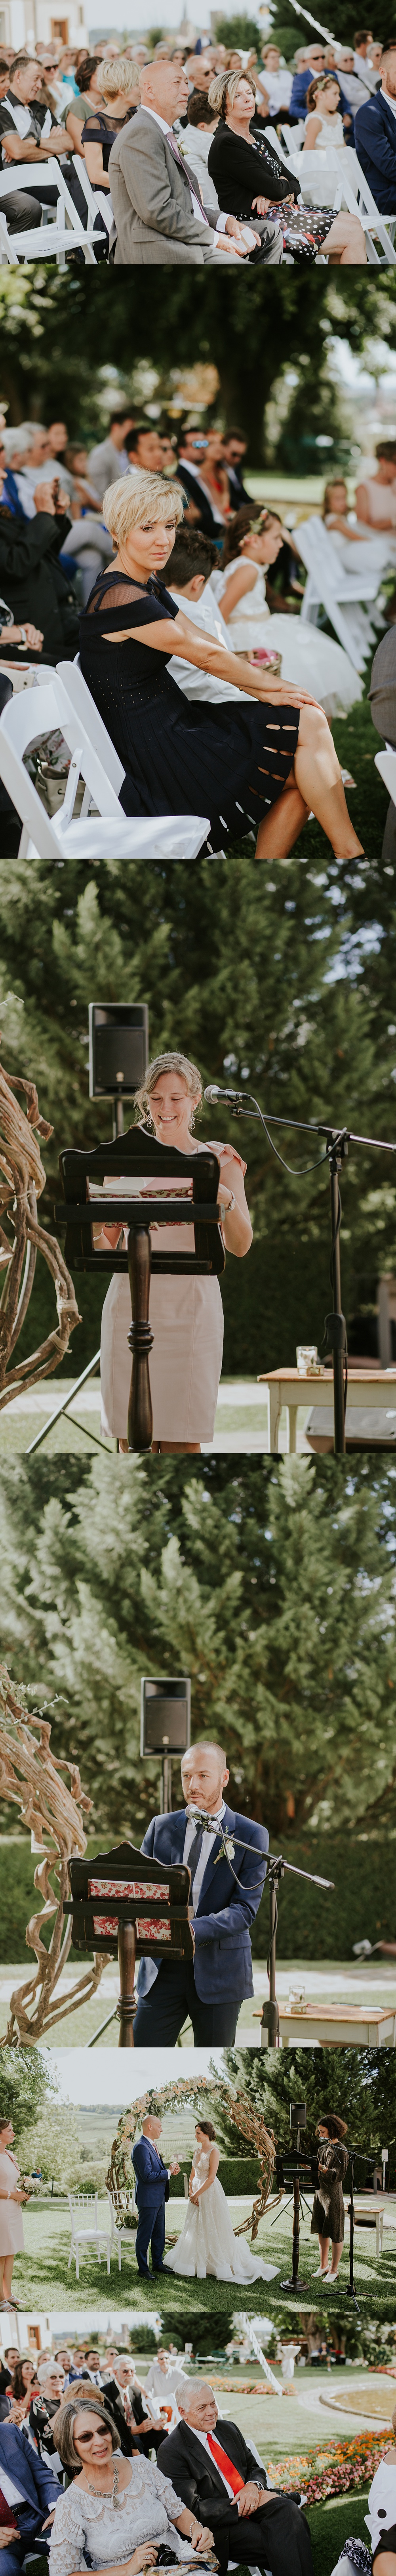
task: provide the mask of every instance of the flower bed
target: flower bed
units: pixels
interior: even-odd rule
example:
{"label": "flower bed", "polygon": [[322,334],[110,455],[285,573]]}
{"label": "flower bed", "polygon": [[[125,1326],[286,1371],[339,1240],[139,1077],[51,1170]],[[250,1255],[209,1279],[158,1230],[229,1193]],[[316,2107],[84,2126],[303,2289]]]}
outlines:
{"label": "flower bed", "polygon": [[294,2486],[303,2487],[308,2506],[362,2488],[371,2482],[389,2444],[389,2426],[373,2437],[368,2433],[309,2452],[288,2457],[280,2462],[272,2463],[269,2459],[266,2464],[268,2474],[282,2491]]}

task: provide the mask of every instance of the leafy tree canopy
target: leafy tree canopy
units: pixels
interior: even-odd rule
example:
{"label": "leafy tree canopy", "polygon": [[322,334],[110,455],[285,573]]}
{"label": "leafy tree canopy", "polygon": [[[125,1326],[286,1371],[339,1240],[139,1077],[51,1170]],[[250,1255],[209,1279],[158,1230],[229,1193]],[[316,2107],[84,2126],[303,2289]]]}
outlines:
{"label": "leafy tree canopy", "polygon": [[12,2120],[16,2135],[19,2139],[22,2124],[25,2131],[33,2125],[41,2113],[49,2091],[56,2094],[58,2087],[56,2074],[48,2066],[48,2061],[39,2048],[15,2051],[4,2047],[0,2052],[0,2113],[2,2118]]}
{"label": "leafy tree canopy", "polygon": [[[202,1463],[180,1478],[176,1463],[130,1463],[127,1480],[109,1456],[105,1476],[99,1458],[86,1471],[35,1460],[31,1470],[19,1462],[0,1476],[0,1542],[4,1572],[3,1647],[16,1680],[22,1677],[34,1704],[48,1704],[55,1752],[79,1760],[83,1781],[94,1798],[94,1825],[107,1833],[141,1835],[158,1801],[159,1769],[140,1760],[140,1673],[186,1671],[192,1675],[193,1735],[213,1735],[229,1749],[231,1798],[239,1809],[270,1823],[273,1850],[302,1824],[311,1836],[317,1822],[331,1835],[341,1814],[351,1824],[383,1813],[386,1796],[390,1826],[395,1772],[395,1670],[394,1637],[395,1470],[349,1469],[297,1461],[245,1463],[240,1474],[221,1460]],[[173,1803],[180,1801],[179,1773],[175,1763]]]}
{"label": "leafy tree canopy", "polygon": [[231,2078],[237,2078],[274,2132],[277,2145],[291,2147],[290,2102],[306,2102],[307,2126],[303,2141],[309,2154],[314,2144],[316,2124],[321,2116],[330,2111],[346,2121],[349,2140],[368,2155],[380,2153],[382,2145],[387,2143],[394,2167],[396,2140],[396,2071],[392,2052],[363,2048],[310,2048],[297,2047],[285,2050],[255,2053],[241,2050],[225,2050],[224,2060]]}

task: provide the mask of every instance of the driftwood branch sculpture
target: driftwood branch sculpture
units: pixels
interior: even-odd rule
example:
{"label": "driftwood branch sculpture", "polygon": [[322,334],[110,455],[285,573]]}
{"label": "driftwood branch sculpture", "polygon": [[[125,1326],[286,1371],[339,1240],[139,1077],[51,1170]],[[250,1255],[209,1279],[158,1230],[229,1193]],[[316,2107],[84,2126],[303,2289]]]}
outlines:
{"label": "driftwood branch sculpture", "polygon": [[[54,1371],[66,1352],[72,1330],[80,1319],[73,1284],[57,1240],[38,1223],[37,1202],[45,1185],[46,1176],[41,1159],[38,1136],[48,1139],[53,1131],[48,1122],[40,1117],[36,1087],[29,1079],[10,1078],[0,1066],[0,1337],[0,1409],[4,1408],[23,1388],[31,1388]],[[13,1365],[13,1356],[29,1304],[38,1252],[42,1253],[54,1282],[58,1325],[30,1357]],[[16,1093],[24,1093],[27,1112],[20,1106]]]}
{"label": "driftwood branch sculpture", "polygon": [[[36,1957],[36,1970],[11,1996],[9,2023],[1,2045],[27,2045],[40,2040],[56,2021],[65,2018],[97,1991],[106,1957],[102,1952],[64,1996],[55,1993],[70,1949],[73,1922],[63,1916],[63,1900],[69,1894],[68,1862],[72,1855],[84,1855],[87,1839],[82,1819],[88,1816],[92,1802],[82,1790],[78,1766],[55,1758],[50,1749],[51,1726],[42,1715],[28,1713],[21,1691],[14,1688],[5,1665],[0,1663],[0,1796],[16,1805],[32,1837],[32,1847],[41,1853],[33,1876],[42,1900],[40,1910],[29,1919],[25,1942]],[[42,1940],[43,1928],[54,1917],[49,1949]],[[68,1772],[71,1786],[61,1775]]]}
{"label": "driftwood branch sculpture", "polygon": [[[158,2089],[151,2087],[120,2118],[116,2137],[113,2142],[106,2183],[112,2199],[116,2218],[129,2228],[136,2224],[131,2205],[131,2151],[134,2140],[140,2133],[142,2120],[150,2114],[161,2117],[180,2103],[192,2109],[198,2121],[203,2098],[210,2099],[211,2115],[224,2112],[234,2125],[240,2140],[246,2148],[253,2149],[260,2162],[260,2186],[250,2214],[235,2231],[236,2236],[249,2231],[253,2243],[257,2237],[259,2221],[265,2210],[271,2189],[275,2167],[276,2153],[273,2135],[268,2131],[262,2114],[257,2112],[247,2096],[238,2090],[234,2093],[225,2081],[205,2078],[195,2084],[182,2078]],[[169,2236],[166,2241],[171,2245],[177,2240]]]}

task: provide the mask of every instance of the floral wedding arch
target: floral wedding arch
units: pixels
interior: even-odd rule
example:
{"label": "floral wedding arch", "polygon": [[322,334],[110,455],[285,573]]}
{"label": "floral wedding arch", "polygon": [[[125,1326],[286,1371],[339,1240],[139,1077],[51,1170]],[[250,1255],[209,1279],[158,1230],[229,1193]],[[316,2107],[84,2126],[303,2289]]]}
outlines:
{"label": "floral wedding arch", "polygon": [[159,2088],[151,2087],[120,2117],[116,2136],[113,2142],[106,2184],[111,2198],[116,2220],[132,2230],[136,2226],[131,2161],[132,2146],[141,2129],[143,2119],[150,2115],[160,2118],[179,2104],[192,2111],[198,2123],[201,2110],[208,2109],[212,2118],[225,2115],[235,2129],[240,2147],[258,2157],[260,2168],[259,2190],[250,2215],[235,2229],[235,2234],[250,2233],[252,2242],[257,2238],[259,2222],[266,2209],[275,2171],[276,2153],[273,2135],[268,2129],[263,2117],[240,2088],[231,2089],[226,2080],[203,2078],[197,2083],[181,2078]]}

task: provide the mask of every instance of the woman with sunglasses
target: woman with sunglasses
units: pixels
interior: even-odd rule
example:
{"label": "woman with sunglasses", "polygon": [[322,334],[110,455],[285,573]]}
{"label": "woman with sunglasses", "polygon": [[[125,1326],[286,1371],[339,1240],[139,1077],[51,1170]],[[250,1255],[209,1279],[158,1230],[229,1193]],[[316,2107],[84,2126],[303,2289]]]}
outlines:
{"label": "woman with sunglasses", "polygon": [[201,2561],[213,2545],[212,2533],[182,2503],[167,2478],[137,2450],[130,2458],[123,2455],[117,2430],[109,2414],[91,2398],[77,2400],[70,2395],[53,2421],[53,2437],[63,2465],[73,2480],[57,2502],[50,2543],[50,2576],[75,2576],[87,2566],[117,2576],[121,2565],[129,2576],[140,2576],[140,2570],[154,2568],[160,2550],[170,2546],[173,2560],[199,2554]]}

